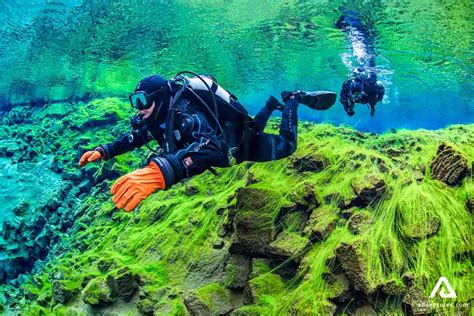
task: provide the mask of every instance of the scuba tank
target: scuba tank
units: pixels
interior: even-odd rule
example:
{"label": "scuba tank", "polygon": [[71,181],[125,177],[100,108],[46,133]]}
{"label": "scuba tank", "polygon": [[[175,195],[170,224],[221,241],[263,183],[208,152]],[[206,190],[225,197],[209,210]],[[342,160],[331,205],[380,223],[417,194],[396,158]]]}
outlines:
{"label": "scuba tank", "polygon": [[[240,144],[245,141],[245,137],[246,133],[249,129],[249,124],[252,120],[247,111],[237,100],[235,96],[220,86],[212,76],[201,75],[188,71],[184,71],[177,74],[174,78],[170,79],[171,85],[178,89],[170,101],[168,115],[166,123],[167,129],[165,134],[167,143],[166,151],[170,153],[176,151],[174,125],[175,115],[181,111],[179,107],[180,102],[178,102],[181,97],[186,97],[194,100],[203,106],[203,111],[211,117],[209,123],[215,127],[218,135],[221,135],[231,163],[235,161],[234,156]],[[183,74],[190,74],[194,77],[188,77]]]}

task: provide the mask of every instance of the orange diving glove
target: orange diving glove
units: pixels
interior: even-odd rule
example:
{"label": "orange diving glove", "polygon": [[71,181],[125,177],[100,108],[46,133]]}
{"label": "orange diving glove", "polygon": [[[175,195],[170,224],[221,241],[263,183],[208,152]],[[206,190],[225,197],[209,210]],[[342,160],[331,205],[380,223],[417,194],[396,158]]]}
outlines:
{"label": "orange diving glove", "polygon": [[87,163],[96,161],[102,158],[102,154],[99,151],[95,150],[93,151],[88,151],[84,153],[80,159],[79,164],[80,167],[82,167],[87,164]]}
{"label": "orange diving glove", "polygon": [[142,169],[138,169],[119,178],[114,184],[111,189],[111,193],[113,194],[113,201],[119,209],[125,208],[125,211],[129,212],[135,208],[140,202],[156,191],[165,188],[165,181],[161,169],[152,161],[148,166]]}

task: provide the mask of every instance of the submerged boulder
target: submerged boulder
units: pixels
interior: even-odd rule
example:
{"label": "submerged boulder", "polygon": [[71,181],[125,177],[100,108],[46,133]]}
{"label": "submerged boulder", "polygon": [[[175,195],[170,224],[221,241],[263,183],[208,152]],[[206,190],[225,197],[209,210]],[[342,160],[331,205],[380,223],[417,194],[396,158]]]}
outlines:
{"label": "submerged boulder", "polygon": [[234,232],[229,250],[230,253],[241,254],[258,257],[265,257],[268,252],[268,245],[275,239],[276,233],[276,228],[274,222],[274,218],[280,203],[280,196],[273,191],[265,189],[249,188],[242,188],[238,190],[236,195],[237,201],[234,220]]}
{"label": "submerged boulder", "polygon": [[231,291],[216,283],[211,283],[190,293],[184,297],[184,303],[188,311],[192,315],[223,315],[229,313],[234,307]]}
{"label": "submerged boulder", "polygon": [[452,186],[460,184],[463,179],[467,176],[467,161],[459,152],[455,150],[450,146],[444,143],[441,143],[438,148],[435,156],[430,165],[431,169],[431,178],[437,180],[441,181],[447,184]]}
{"label": "submerged boulder", "polygon": [[309,153],[311,154],[296,155],[290,156],[290,162],[294,169],[300,172],[307,172],[305,171],[314,172],[320,172],[330,164],[327,159],[320,155],[315,153]]}
{"label": "submerged boulder", "polygon": [[352,182],[352,187],[354,192],[357,196],[362,202],[363,206],[365,206],[377,201],[383,194],[386,190],[386,185],[384,180],[378,176],[373,174],[368,174],[362,180]]}
{"label": "submerged boulder", "polygon": [[356,290],[362,291],[367,295],[372,295],[377,289],[378,285],[369,274],[368,263],[368,251],[367,253],[368,244],[367,243],[360,240],[353,243],[354,244],[342,243],[336,250],[336,256],[353,285]]}
{"label": "submerged boulder", "polygon": [[114,301],[114,297],[112,291],[109,286],[105,280],[101,278],[97,278],[89,282],[89,283],[83,291],[82,300],[87,304],[98,307],[99,306],[108,306]]}
{"label": "submerged boulder", "polygon": [[224,282],[227,288],[234,289],[243,289],[245,286],[249,278],[251,266],[250,259],[249,257],[240,255],[231,255],[231,256],[226,266],[225,271],[225,280]]}
{"label": "submerged boulder", "polygon": [[357,234],[361,233],[365,231],[371,227],[373,223],[373,217],[371,213],[366,211],[362,211],[355,214],[349,219],[348,226],[349,229],[352,233]]}
{"label": "submerged boulder", "polygon": [[331,205],[325,205],[313,211],[305,227],[304,231],[305,235],[309,237],[310,240],[325,240],[334,229],[337,221],[337,208]]}
{"label": "submerged boulder", "polygon": [[138,277],[134,274],[127,268],[125,267],[107,276],[107,283],[109,287],[113,292],[113,293],[122,298],[126,302],[130,301],[137,291],[139,287],[138,282]]}
{"label": "submerged boulder", "polygon": [[302,236],[296,233],[286,231],[279,234],[273,242],[269,245],[268,252],[268,256],[273,258],[280,259],[285,259],[289,257],[297,261],[304,253],[307,249],[310,243],[308,238]]}
{"label": "submerged boulder", "polygon": [[426,295],[423,290],[417,287],[410,287],[407,291],[402,301],[406,306],[411,314],[418,315],[422,315],[429,314],[432,310],[432,309]]}

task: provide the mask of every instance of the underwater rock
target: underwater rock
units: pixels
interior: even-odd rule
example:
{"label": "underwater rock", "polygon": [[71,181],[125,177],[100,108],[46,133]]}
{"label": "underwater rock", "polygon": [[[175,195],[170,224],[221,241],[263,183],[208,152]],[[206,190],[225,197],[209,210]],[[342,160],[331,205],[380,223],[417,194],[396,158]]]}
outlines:
{"label": "underwater rock", "polygon": [[432,310],[431,311],[430,303],[427,298],[423,290],[417,287],[410,287],[407,291],[402,301],[407,307],[410,312],[415,315],[425,314],[429,314]]}
{"label": "underwater rock", "polygon": [[230,253],[251,255],[250,256],[263,257],[267,256],[268,246],[274,239],[276,234],[276,229],[273,222],[274,218],[275,208],[279,205],[280,197],[274,192],[266,189],[248,188],[240,188],[237,192],[237,201],[234,222],[234,232],[229,250]]}
{"label": "underwater rock", "polygon": [[311,215],[305,226],[304,233],[311,241],[316,240],[325,240],[334,229],[337,221],[337,208],[331,205],[325,205],[314,210]]}
{"label": "underwater rock", "polygon": [[366,251],[367,247],[366,242],[358,240],[352,244],[342,243],[336,250],[336,257],[340,262],[344,270],[354,286],[355,289],[362,291],[367,295],[373,294],[377,290],[377,285],[370,278],[368,271],[368,255]]}
{"label": "underwater rock", "polygon": [[375,316],[379,314],[369,305],[366,305],[357,308],[352,315],[357,316]]}
{"label": "underwater rock", "polygon": [[271,273],[266,273],[250,280],[244,290],[244,304],[248,305],[251,304],[257,304],[261,303],[266,295],[274,295],[278,294],[282,292],[284,288],[284,284],[282,278],[278,275]]}
{"label": "underwater rock", "polygon": [[294,260],[298,260],[304,253],[307,249],[310,243],[308,238],[302,236],[296,233],[284,231],[285,232],[280,233],[273,242],[271,242],[268,248],[267,255],[269,258],[284,259],[290,257]]}
{"label": "underwater rock", "polygon": [[[371,174],[365,176],[363,180],[356,181],[352,182],[352,187],[354,191],[358,198],[362,201],[364,206],[372,203],[378,200],[383,194],[386,190],[386,185],[383,179],[376,175]],[[356,206],[355,204],[351,206]]]}
{"label": "underwater rock", "polygon": [[211,283],[184,296],[184,303],[188,311],[192,315],[223,315],[229,313],[234,307],[232,301],[232,294],[229,290],[215,283]]}
{"label": "underwater rock", "polygon": [[468,198],[466,201],[466,207],[469,211],[469,212],[473,213],[474,205],[474,198]]}
{"label": "underwater rock", "polygon": [[459,185],[462,181],[467,175],[467,161],[461,154],[445,143],[441,143],[438,148],[435,156],[430,165],[431,171],[431,178],[437,180],[441,181],[451,186]]}
{"label": "underwater rock", "polygon": [[427,238],[436,234],[440,226],[440,219],[429,213],[424,214],[420,214],[420,218],[418,218],[418,221],[410,221],[410,219],[402,219],[400,225],[400,229],[404,236],[410,238],[419,240]]}
{"label": "underwater rock", "polygon": [[382,292],[389,295],[397,295],[397,296],[405,294],[406,290],[406,288],[405,284],[398,282],[395,281],[397,280],[391,280],[382,284],[381,289]]}
{"label": "underwater rock", "polygon": [[203,286],[211,282],[223,282],[225,279],[225,267],[231,255],[226,248],[218,249],[211,249],[207,252],[204,252],[197,258],[193,262],[189,264],[188,271],[185,282],[183,286],[184,289],[195,289]]}
{"label": "underwater rock", "polygon": [[89,283],[83,291],[82,300],[87,304],[98,307],[99,306],[107,306],[111,304],[115,299],[111,290],[108,285],[108,282],[101,278],[96,278],[89,282]]}
{"label": "underwater rock", "polygon": [[296,210],[306,211],[310,211],[317,207],[321,204],[318,198],[315,184],[311,182],[306,181],[298,185],[293,189],[289,195],[289,200],[296,204]]}
{"label": "underwater rock", "polygon": [[113,293],[122,298],[126,302],[130,301],[135,294],[139,290],[138,277],[134,274],[126,267],[116,272],[108,275],[106,281],[109,287]]}
{"label": "underwater rock", "polygon": [[195,186],[194,185],[186,184],[184,188],[184,193],[186,196],[190,196],[195,195],[199,193],[199,189]]}
{"label": "underwater rock", "polygon": [[61,281],[57,280],[56,279],[53,283],[52,291],[53,295],[53,299],[55,303],[64,304],[79,292],[79,289],[68,289]]}
{"label": "underwater rock", "polygon": [[373,218],[371,213],[366,211],[362,211],[360,212],[355,214],[349,219],[348,226],[349,230],[354,234],[358,234],[363,232],[370,228],[373,223]]}
{"label": "underwater rock", "polygon": [[295,232],[302,233],[305,227],[306,222],[308,221],[309,215],[307,212],[297,211],[293,211],[295,212],[288,213],[277,220],[277,225],[279,229],[280,230],[284,230],[288,229]]}
{"label": "underwater rock", "polygon": [[248,279],[252,279],[263,274],[267,273],[271,271],[271,260],[262,258],[252,258],[251,261],[251,271]]}
{"label": "underwater rock", "polygon": [[139,299],[136,304],[137,307],[140,312],[145,315],[171,315],[173,310],[173,306],[168,301],[177,297],[177,293],[169,286],[157,289],[153,288],[140,290]]}
{"label": "underwater rock", "polygon": [[234,289],[243,289],[245,286],[249,278],[251,265],[250,264],[250,258],[246,256],[238,255],[231,255],[231,256],[225,268],[225,278],[224,283],[227,288]]}
{"label": "underwater rock", "polygon": [[102,258],[97,261],[97,267],[100,272],[104,273],[109,271],[110,270],[115,269],[118,265],[115,259],[106,259]]}
{"label": "underwater rock", "polygon": [[213,242],[212,247],[215,249],[222,249],[220,248],[224,247],[225,243],[223,239],[221,238],[219,238]]}
{"label": "underwater rock", "polygon": [[327,273],[323,275],[328,287],[328,297],[332,300],[339,303],[349,301],[353,296],[353,290],[350,281],[346,275],[347,274],[341,273],[334,274],[332,273]]}
{"label": "underwater rock", "polygon": [[289,158],[290,162],[294,169],[300,172],[319,172],[328,166],[329,166],[329,162],[324,157],[320,155],[315,153],[307,154],[299,155],[295,154]]}

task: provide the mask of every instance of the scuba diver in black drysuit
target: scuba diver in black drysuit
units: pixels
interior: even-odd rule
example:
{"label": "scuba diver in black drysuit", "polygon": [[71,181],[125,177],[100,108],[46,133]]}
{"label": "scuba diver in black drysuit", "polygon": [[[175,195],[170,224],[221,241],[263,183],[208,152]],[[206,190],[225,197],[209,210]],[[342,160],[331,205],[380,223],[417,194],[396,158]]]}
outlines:
{"label": "scuba diver in black drysuit", "polygon": [[353,50],[353,54],[359,64],[352,72],[351,76],[343,82],[340,94],[340,101],[349,116],[353,116],[355,112],[354,108],[356,103],[367,104],[370,106],[370,115],[373,116],[375,112],[375,106],[377,102],[381,101],[385,93],[385,89],[377,80],[377,75],[375,69],[375,54],[373,46],[373,40],[369,29],[362,22],[358,13],[351,11],[346,11],[336,23],[336,27],[342,30],[346,33]]}
{"label": "scuba diver in black drysuit", "polygon": [[[327,109],[336,101],[336,94],[332,92],[310,92],[298,91],[282,93],[283,105],[274,97],[269,98],[265,105],[252,120],[245,109],[232,94],[220,87],[211,76],[196,76],[189,78],[180,73],[175,78],[168,80],[158,75],[149,76],[140,81],[130,98],[131,106],[140,113],[131,120],[132,132],[109,144],[100,145],[94,150],[84,153],[79,161],[80,166],[101,159],[107,160],[156,140],[162,151],[150,158],[147,167],[133,171],[117,180],[112,188],[113,200],[118,207],[130,211],[134,208],[145,198],[157,190],[166,189],[183,179],[199,174],[207,170],[213,171],[212,167],[225,167],[248,160],[261,162],[279,159],[290,156],[297,148],[297,109],[300,102],[316,109]],[[266,134],[263,131],[272,112],[277,109],[282,111],[282,117],[279,135]]]}

